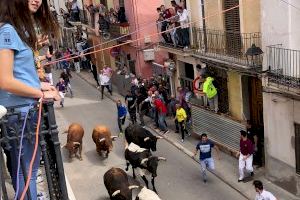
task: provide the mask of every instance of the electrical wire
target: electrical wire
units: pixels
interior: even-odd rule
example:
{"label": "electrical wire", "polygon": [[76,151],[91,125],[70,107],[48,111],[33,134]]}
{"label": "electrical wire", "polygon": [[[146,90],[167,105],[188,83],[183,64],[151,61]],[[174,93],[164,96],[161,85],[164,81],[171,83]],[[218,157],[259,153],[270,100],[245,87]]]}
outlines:
{"label": "electrical wire", "polygon": [[[63,61],[72,60],[70,59],[78,58],[83,56],[92,54],[103,51],[112,49],[113,48],[123,46],[141,40],[145,39],[143,38],[136,38],[138,39],[128,41],[124,43],[115,45],[105,48],[101,49],[86,53],[83,53],[78,56],[68,57],[70,58],[59,59],[55,61],[50,62],[43,65],[44,66],[45,66],[57,63]],[[216,13],[211,15],[192,22],[186,24],[186,25],[190,25],[189,26],[197,22],[199,22],[218,15],[230,11],[239,7],[241,6],[237,5],[230,8],[223,10],[220,12],[216,12]],[[180,26],[178,27],[174,27],[174,28],[159,32],[148,35],[148,37],[153,37],[163,33],[165,33],[181,28]]]}
{"label": "electrical wire", "polygon": [[42,97],[39,101],[39,105],[38,120],[36,130],[35,138],[35,142],[33,154],[31,159],[30,164],[28,171],[28,177],[26,181],[26,183],[21,196],[20,200],[24,200],[25,196],[26,193],[29,187],[30,182],[32,175],[33,165],[35,161],[38,148],[39,136],[39,131],[41,123],[41,118],[43,102],[43,98]]}
{"label": "electrical wire", "polygon": [[[89,50],[97,47],[100,46],[113,42],[126,37],[136,33],[142,30],[146,29],[146,27],[151,26],[158,25],[164,22],[167,22],[172,19],[178,17],[178,14],[176,14],[176,15],[164,20],[156,22],[150,21],[152,22],[143,22],[138,26],[143,26],[145,27],[141,28],[142,29],[136,29],[136,30],[132,32],[113,39],[102,43],[97,44],[93,46],[83,50],[82,52],[85,52]],[[210,2],[203,4],[198,5],[200,6],[207,5],[211,3],[212,3],[212,1],[208,1]],[[74,53],[69,56],[74,56],[77,54],[75,53]],[[57,61],[61,59],[56,59],[52,61]],[[189,14],[192,11],[188,10],[187,10]],[[65,57],[61,58],[62,59]],[[156,24],[153,24],[154,23]],[[144,25],[147,25],[145,26]]]}
{"label": "electrical wire", "polygon": [[299,11],[300,11],[300,8],[284,0],[279,0],[281,1],[296,9]]}
{"label": "electrical wire", "polygon": [[28,111],[27,111],[24,119],[24,123],[23,123],[21,135],[19,148],[18,157],[17,168],[17,172],[16,177],[17,175],[16,184],[16,190],[14,200],[17,200],[19,191],[19,179],[20,163],[22,151],[23,141],[25,129],[27,120],[30,110],[30,109],[32,106],[32,104],[30,104],[29,107]]}

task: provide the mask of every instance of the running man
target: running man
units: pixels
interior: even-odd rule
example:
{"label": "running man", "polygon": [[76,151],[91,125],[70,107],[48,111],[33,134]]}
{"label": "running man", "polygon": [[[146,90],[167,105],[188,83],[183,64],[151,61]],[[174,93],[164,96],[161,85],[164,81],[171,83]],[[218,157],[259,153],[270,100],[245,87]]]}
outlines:
{"label": "running man", "polygon": [[125,123],[127,112],[126,108],[123,104],[122,106],[121,100],[118,100],[117,103],[118,120],[118,124],[119,130],[120,131],[119,136],[123,134],[122,124],[123,126]]}
{"label": "running man", "polygon": [[62,108],[63,106],[64,108],[64,100],[66,89],[66,87],[65,82],[63,78],[60,78],[58,84],[57,82],[56,87],[58,91],[61,98],[60,104]]}
{"label": "running man", "polygon": [[214,149],[216,150],[218,159],[220,159],[219,153],[219,149],[218,148],[212,141],[208,139],[207,134],[206,135],[205,133],[201,135],[201,141],[197,144],[196,149],[194,153],[194,159],[197,154],[198,150],[200,150],[200,156],[199,156],[203,181],[205,183],[207,182],[207,178],[206,169],[213,170],[215,169],[214,163],[214,159],[212,157],[211,152],[212,148],[216,148]]}
{"label": "running man", "polygon": [[239,156],[239,177],[238,182],[239,182],[243,181],[245,177],[244,172],[244,171],[246,167],[246,171],[250,173],[250,177],[254,175],[253,168],[253,164],[252,166],[253,160],[253,153],[254,149],[253,148],[253,144],[249,138],[247,136],[247,132],[242,130],[240,132],[241,136],[240,145],[240,152],[236,155]]}
{"label": "running man", "polygon": [[263,184],[262,182],[258,180],[254,180],[253,183],[253,185],[257,193],[255,199],[256,200],[277,200],[275,196],[271,193],[265,190],[264,189]]}

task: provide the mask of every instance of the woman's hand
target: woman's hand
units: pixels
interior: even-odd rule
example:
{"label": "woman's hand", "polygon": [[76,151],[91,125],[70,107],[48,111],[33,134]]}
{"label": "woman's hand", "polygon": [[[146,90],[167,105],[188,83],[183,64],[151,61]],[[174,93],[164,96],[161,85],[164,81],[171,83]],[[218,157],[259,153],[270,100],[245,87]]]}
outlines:
{"label": "woman's hand", "polygon": [[44,91],[56,91],[56,88],[52,85],[49,83],[45,82],[41,82],[41,90]]}
{"label": "woman's hand", "polygon": [[44,96],[44,98],[45,100],[49,99],[53,100],[52,99],[55,101],[59,101],[61,98],[58,92],[56,90],[54,91],[47,91],[43,92]]}

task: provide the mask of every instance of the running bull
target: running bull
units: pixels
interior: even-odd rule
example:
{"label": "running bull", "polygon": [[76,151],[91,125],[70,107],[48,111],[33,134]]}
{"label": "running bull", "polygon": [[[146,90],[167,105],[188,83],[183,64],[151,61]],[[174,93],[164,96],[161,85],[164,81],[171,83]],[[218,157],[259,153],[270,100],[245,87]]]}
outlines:
{"label": "running bull", "polygon": [[147,176],[151,176],[152,178],[151,182],[153,187],[153,191],[157,191],[155,187],[155,177],[157,177],[157,171],[158,163],[161,159],[162,160],[166,161],[166,158],[154,156],[153,157],[149,149],[142,148],[137,145],[133,143],[129,143],[131,144],[125,149],[125,155],[126,163],[127,166],[126,169],[127,172],[130,164],[131,164],[133,171],[133,178],[136,178],[135,172],[135,168],[139,169],[139,173],[148,188],[149,189]]}
{"label": "running bull", "polygon": [[95,127],[92,134],[92,138],[94,142],[96,145],[96,150],[101,156],[101,151],[105,151],[106,152],[106,156],[107,158],[109,154],[113,147],[112,141],[116,139],[114,138],[117,138],[117,136],[113,136],[111,135],[111,131],[105,126],[103,126],[99,125]]}
{"label": "running bull", "polygon": [[84,134],[84,130],[80,124],[76,123],[72,123],[69,127],[64,133],[68,133],[67,138],[67,142],[65,146],[64,146],[69,152],[69,157],[71,160],[72,156],[73,155],[77,156],[77,152],[79,152],[79,159],[82,160],[82,141]]}
{"label": "running bull", "polygon": [[105,186],[109,194],[111,200],[132,200],[132,189],[139,188],[139,186],[133,185],[130,186],[129,183],[127,174],[121,169],[119,168],[112,168],[106,172],[103,177],[104,183]]}
{"label": "running bull", "polygon": [[125,130],[125,137],[128,144],[132,143],[136,144],[141,147],[144,148],[154,151],[156,151],[157,140],[160,139],[162,139],[162,137],[158,136],[154,136],[151,132],[145,129],[139,125],[135,124],[130,124]]}

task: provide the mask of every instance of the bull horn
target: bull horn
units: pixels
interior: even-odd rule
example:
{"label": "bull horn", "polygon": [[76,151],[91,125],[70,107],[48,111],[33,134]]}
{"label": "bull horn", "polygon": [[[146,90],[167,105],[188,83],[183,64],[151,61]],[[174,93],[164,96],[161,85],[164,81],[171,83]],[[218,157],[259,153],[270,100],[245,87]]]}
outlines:
{"label": "bull horn", "polygon": [[151,139],[149,138],[151,137],[148,137],[144,138],[144,140],[145,142]]}
{"label": "bull horn", "polygon": [[163,157],[158,157],[158,160],[161,160],[166,161],[167,159]]}
{"label": "bull horn", "polygon": [[98,141],[101,142],[102,142],[106,140],[107,139],[103,138]]}
{"label": "bull horn", "polygon": [[141,161],[141,165],[144,165],[149,159],[150,158],[146,158]]}
{"label": "bull horn", "polygon": [[74,145],[80,145],[80,142],[73,142]]}
{"label": "bull horn", "polygon": [[161,136],[156,136],[157,139],[163,139],[163,137]]}
{"label": "bull horn", "polygon": [[130,189],[128,190],[137,189],[140,187],[136,185],[134,185],[127,187]]}
{"label": "bull horn", "polygon": [[117,136],[111,136],[111,139],[114,140],[119,137]]}
{"label": "bull horn", "polygon": [[119,195],[121,191],[120,190],[116,190],[112,195],[112,197],[115,197],[118,193]]}

